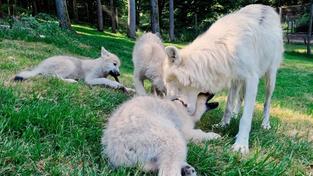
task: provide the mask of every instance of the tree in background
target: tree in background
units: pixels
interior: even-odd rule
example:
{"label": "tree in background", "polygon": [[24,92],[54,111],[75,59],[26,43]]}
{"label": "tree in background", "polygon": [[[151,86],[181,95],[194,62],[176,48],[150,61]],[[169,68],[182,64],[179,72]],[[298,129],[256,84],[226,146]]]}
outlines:
{"label": "tree in background", "polygon": [[310,5],[310,18],[309,23],[308,27],[309,26],[307,37],[307,54],[310,55],[311,53],[311,49],[310,44],[312,33],[312,22],[313,18],[312,20],[313,16],[313,0]]}
{"label": "tree in background", "polygon": [[72,9],[74,20],[74,21],[78,21],[78,14],[77,5],[77,1],[75,0],[73,0],[72,5]]}
{"label": "tree in background", "polygon": [[0,18],[3,18],[2,7],[2,0],[0,0]]}
{"label": "tree in background", "polygon": [[153,33],[160,33],[159,17],[159,11],[158,4],[158,0],[150,0],[151,12],[151,29]]}
{"label": "tree in background", "polygon": [[71,25],[68,13],[66,2],[66,0],[55,0],[57,15],[59,19],[59,23],[61,28],[64,29],[71,29]]}
{"label": "tree in background", "polygon": [[175,40],[174,29],[174,0],[169,0],[169,22],[170,26],[169,29],[170,27],[169,33],[169,37],[170,41],[174,41]]}
{"label": "tree in background", "polygon": [[136,9],[135,0],[128,0],[128,36],[132,38],[135,38],[136,36]]}
{"label": "tree in background", "polygon": [[117,20],[116,20],[117,18],[116,13],[116,9],[114,0],[110,0],[111,12],[111,20],[112,26],[111,24],[112,28],[112,32],[115,33],[116,33],[117,25]]}
{"label": "tree in background", "polygon": [[98,19],[97,17],[98,21],[98,31],[103,31],[103,16],[102,7],[101,0],[97,0],[97,15]]}

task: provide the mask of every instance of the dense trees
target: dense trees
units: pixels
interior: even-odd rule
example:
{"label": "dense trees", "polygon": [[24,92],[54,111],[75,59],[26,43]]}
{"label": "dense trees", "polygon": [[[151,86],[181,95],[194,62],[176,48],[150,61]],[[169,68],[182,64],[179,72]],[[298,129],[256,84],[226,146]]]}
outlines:
{"label": "dense trees", "polygon": [[[59,13],[64,14],[60,24],[68,26],[67,15],[72,20],[76,22],[82,22],[97,26],[100,31],[110,28],[114,32],[118,30],[127,32],[129,36],[135,38],[135,31],[147,31],[160,32],[161,35],[173,41],[175,37],[180,40],[189,40],[194,38],[200,33],[204,31],[220,16],[251,3],[261,3],[277,7],[284,5],[303,4],[307,4],[311,0],[258,0],[254,1],[248,0],[212,0],[208,1],[198,0],[145,0],[61,0],[14,0],[6,1],[0,0],[0,6],[2,4],[2,8],[0,8],[0,18],[2,13],[4,17],[8,15],[23,14],[36,15],[40,13],[46,13],[60,16]],[[55,7],[63,7],[55,3],[63,3],[64,10],[69,12],[58,12]],[[99,11],[103,12],[102,20],[100,15]],[[308,27],[304,27],[306,32]]]}

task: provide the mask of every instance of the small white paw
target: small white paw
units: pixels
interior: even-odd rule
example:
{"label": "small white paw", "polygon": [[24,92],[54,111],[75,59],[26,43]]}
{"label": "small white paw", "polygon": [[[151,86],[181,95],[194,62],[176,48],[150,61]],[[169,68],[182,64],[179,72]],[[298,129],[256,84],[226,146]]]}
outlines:
{"label": "small white paw", "polygon": [[194,168],[191,166],[187,164],[187,165],[182,167],[181,170],[181,175],[184,176],[196,176],[197,174]]}
{"label": "small white paw", "polygon": [[271,128],[270,123],[262,123],[262,125],[261,125],[263,129],[269,130]]}
{"label": "small white paw", "polygon": [[249,152],[249,146],[248,145],[235,143],[234,145],[233,143],[232,150],[235,152],[239,152],[244,155],[248,154]]}
{"label": "small white paw", "polygon": [[208,137],[208,140],[211,140],[220,138],[222,137],[218,134],[213,132],[209,132],[207,133]]}

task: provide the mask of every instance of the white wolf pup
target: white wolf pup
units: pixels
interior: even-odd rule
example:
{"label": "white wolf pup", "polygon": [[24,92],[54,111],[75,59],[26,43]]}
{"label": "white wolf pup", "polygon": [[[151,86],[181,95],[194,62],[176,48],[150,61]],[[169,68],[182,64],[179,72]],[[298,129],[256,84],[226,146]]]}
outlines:
{"label": "white wolf pup", "polygon": [[187,141],[192,140],[197,142],[205,140],[212,140],[221,136],[212,132],[206,133],[199,129],[194,129],[194,125],[201,117],[203,113],[218,106],[217,102],[209,103],[206,102],[214,96],[205,94],[199,96],[197,103],[196,113],[192,116],[187,113],[185,105],[181,101],[177,100],[162,99],[158,97],[144,96],[136,97],[120,106],[110,118],[106,127],[103,131],[102,141],[103,149],[103,154],[106,155],[114,166],[121,166],[132,167],[138,165],[142,166],[142,169],[146,171],[158,171],[158,176],[180,176],[182,175],[195,176],[196,172],[191,166],[186,163],[187,147]]}
{"label": "white wolf pup", "polygon": [[165,96],[166,91],[163,80],[163,63],[166,57],[165,49],[160,38],[156,35],[150,32],[144,34],[137,40],[133,50],[132,58],[134,66],[134,83],[137,95],[146,95],[146,92],[144,88],[144,80],[147,79],[152,82],[152,92],[156,95],[160,95]]}
{"label": "white wolf pup", "polygon": [[[126,89],[123,85],[119,83],[118,77],[120,74],[119,70],[120,62],[119,58],[102,47],[101,50],[101,56],[97,59],[80,59],[76,57],[70,56],[55,56],[48,58],[40,63],[37,67],[29,71],[24,71],[19,73],[15,76],[14,80],[21,81],[40,74],[43,75],[50,75],[55,76],[67,82],[73,83],[77,80],[82,79],[89,85],[103,85],[111,88],[120,89]],[[106,78],[109,74],[114,77],[116,81],[113,81]]]}
{"label": "white wolf pup", "polygon": [[199,92],[205,92],[216,93],[230,86],[226,109],[221,124],[224,125],[229,124],[230,120],[234,113],[239,111],[241,103],[240,92],[243,91],[244,99],[244,107],[239,129],[233,149],[242,153],[249,153],[249,136],[259,80],[265,74],[266,86],[266,91],[264,107],[264,113],[262,127],[266,129],[270,128],[269,116],[271,97],[274,90],[277,71],[281,62],[283,50],[283,43],[282,30],[279,16],[274,9],[268,6],[260,5],[249,5],[240,10],[225,16],[214,23],[205,33],[201,35],[190,44],[184,48],[180,50],[172,46],[166,48],[168,58],[165,63],[164,68],[164,77],[167,90],[169,95],[173,94],[187,105],[188,112],[194,115],[197,96]]}

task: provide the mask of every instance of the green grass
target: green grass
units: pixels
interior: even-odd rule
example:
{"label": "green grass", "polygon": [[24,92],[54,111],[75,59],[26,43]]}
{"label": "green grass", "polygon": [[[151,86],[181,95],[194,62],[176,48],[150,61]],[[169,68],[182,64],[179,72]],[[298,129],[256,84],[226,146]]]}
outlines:
{"label": "green grass", "polygon": [[[20,83],[11,82],[11,78],[19,71],[34,66],[47,57],[59,54],[79,55],[96,58],[99,54],[100,47],[104,46],[110,51],[118,55],[122,62],[122,82],[128,86],[132,86],[132,72],[131,53],[134,42],[121,34],[113,34],[108,32],[100,33],[89,27],[74,25],[77,34],[68,33],[34,39],[25,37],[19,34],[10,36],[0,35],[0,158],[0,175],[118,175],[156,175],[152,173],[144,173],[136,168],[111,168],[106,158],[102,158],[100,141],[102,130],[108,117],[115,108],[130,97],[120,92],[101,87],[89,87],[80,82],[76,84],[69,84],[53,78],[45,77],[39,77]],[[223,134],[223,139],[197,144],[189,144],[188,162],[195,167],[199,175],[311,175],[313,170],[313,59],[300,52],[306,47],[299,45],[287,45],[283,63],[278,75],[277,83],[273,98],[271,114],[272,130],[261,130],[262,105],[264,97],[264,84],[262,80],[260,86],[250,139],[250,155],[242,156],[229,150],[238,130],[239,119],[233,120],[230,126],[225,129],[213,129],[212,125],[218,122],[222,118],[226,97],[224,92],[213,98],[221,103],[219,108],[206,114],[198,124],[201,129],[208,131],[213,130]]]}

